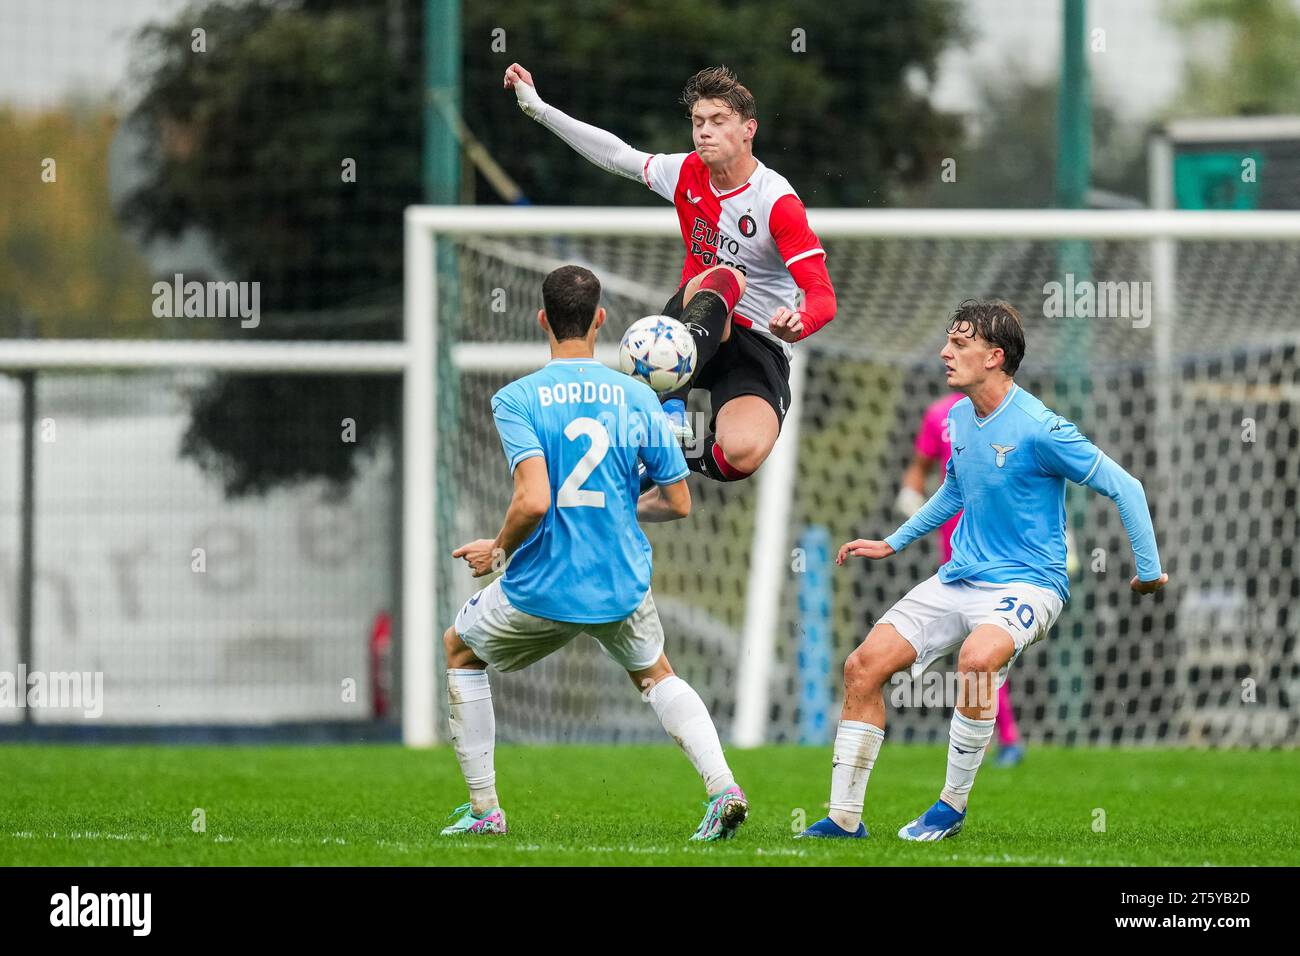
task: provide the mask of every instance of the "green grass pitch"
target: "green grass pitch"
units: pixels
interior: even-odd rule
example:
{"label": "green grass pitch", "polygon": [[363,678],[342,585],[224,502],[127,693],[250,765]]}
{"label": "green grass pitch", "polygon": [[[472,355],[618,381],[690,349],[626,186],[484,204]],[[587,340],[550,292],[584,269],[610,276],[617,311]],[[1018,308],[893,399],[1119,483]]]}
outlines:
{"label": "green grass pitch", "polygon": [[[441,838],[443,816],[463,799],[463,786],[451,750],[411,751],[395,746],[279,747],[141,747],[0,746],[0,865],[795,865],[1294,865],[1300,862],[1300,834],[1292,799],[1300,789],[1300,754],[1287,752],[1031,748],[1023,766],[1004,770],[987,762],[977,781],[965,832],[939,844],[909,845],[895,838],[896,830],[932,802],[943,780],[943,747],[886,745],[871,778],[866,811],[870,840],[833,843],[793,840],[793,828],[824,816],[829,776],[829,748],[771,747],[728,754],[753,807],[750,819],[733,841],[703,846],[685,842],[702,816],[702,788],[683,756],[670,746],[502,746],[497,753],[498,786],[512,831],[503,838]],[[194,832],[195,809],[204,813],[206,830]]]}

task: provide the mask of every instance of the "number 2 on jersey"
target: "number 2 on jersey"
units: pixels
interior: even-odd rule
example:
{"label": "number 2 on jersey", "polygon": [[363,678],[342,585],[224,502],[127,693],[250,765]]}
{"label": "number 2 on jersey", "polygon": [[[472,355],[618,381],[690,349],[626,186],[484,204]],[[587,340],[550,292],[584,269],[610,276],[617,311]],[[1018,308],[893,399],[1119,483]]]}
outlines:
{"label": "number 2 on jersey", "polygon": [[564,431],[565,437],[572,441],[584,435],[591,440],[591,445],[558,490],[556,500],[557,507],[605,507],[605,492],[588,490],[580,487],[602,461],[609,449],[610,441],[608,433],[601,423],[591,417],[580,417],[569,422]]}

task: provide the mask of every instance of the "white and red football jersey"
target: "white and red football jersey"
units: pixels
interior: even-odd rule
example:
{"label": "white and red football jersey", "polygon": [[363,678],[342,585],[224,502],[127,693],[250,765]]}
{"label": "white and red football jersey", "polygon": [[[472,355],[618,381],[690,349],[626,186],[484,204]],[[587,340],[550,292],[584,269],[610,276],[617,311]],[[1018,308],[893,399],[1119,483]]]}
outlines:
{"label": "white and red football jersey", "polygon": [[714,265],[729,265],[746,276],[745,290],[733,313],[733,324],[752,328],[790,353],[790,345],[769,333],[767,323],[780,307],[794,309],[799,288],[789,271],[790,265],[804,259],[825,254],[817,235],[809,227],[804,206],[787,179],[759,162],[748,182],[722,194],[713,186],[707,166],[696,152],[652,155],[645,163],[642,176],[648,188],[675,204],[686,251],[681,284]]}

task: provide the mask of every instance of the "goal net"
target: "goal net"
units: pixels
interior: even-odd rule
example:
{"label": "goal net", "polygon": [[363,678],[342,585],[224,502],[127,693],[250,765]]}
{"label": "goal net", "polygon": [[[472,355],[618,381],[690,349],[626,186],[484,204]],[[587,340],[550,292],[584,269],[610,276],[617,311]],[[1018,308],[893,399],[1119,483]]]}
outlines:
{"label": "goal net", "polygon": [[[753,480],[725,485],[692,477],[693,513],[684,521],[646,527],[655,555],[654,589],[673,667],[701,693],[727,739],[744,744],[828,740],[838,713],[840,665],[882,613],[937,566],[937,549],[929,538],[889,561],[827,568],[826,552],[807,543],[884,536],[900,523],[893,504],[923,411],[945,391],[938,358],[948,313],[965,297],[1005,297],[1026,317],[1027,353],[1017,378],[1144,482],[1171,587],[1155,600],[1131,594],[1132,555],[1112,501],[1072,487],[1067,503],[1075,557],[1071,599],[1050,637],[1024,652],[1009,681],[1022,732],[1032,742],[1292,746],[1297,740],[1300,483],[1300,321],[1300,217],[1290,213],[1010,212],[813,212],[839,302],[835,322],[796,347],[795,399],[778,448]],[[408,228],[434,235],[440,248],[436,334],[447,365],[439,387],[439,590],[444,619],[480,584],[446,556],[457,542],[496,533],[511,490],[488,402],[495,389],[546,362],[545,338],[535,322],[542,278],[561,263],[585,264],[601,279],[609,320],[601,335],[606,360],[628,323],[659,311],[677,288],[682,253],[672,213],[659,210],[424,210],[408,210]],[[499,735],[515,741],[659,740],[660,732],[622,672],[590,640],[583,639],[524,673],[493,678]],[[891,737],[935,741],[945,735],[951,702],[926,694],[925,678],[888,687]],[[707,396],[696,392],[691,412],[708,413]],[[956,668],[952,659],[933,665],[939,675]]]}

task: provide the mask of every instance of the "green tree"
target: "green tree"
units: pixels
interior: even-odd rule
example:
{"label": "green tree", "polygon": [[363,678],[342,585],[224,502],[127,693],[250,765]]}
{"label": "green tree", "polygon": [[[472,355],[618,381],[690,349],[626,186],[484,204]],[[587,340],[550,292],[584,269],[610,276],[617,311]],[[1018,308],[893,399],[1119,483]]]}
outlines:
{"label": "green tree", "polygon": [[[392,289],[401,276],[402,208],[419,198],[419,64],[394,57],[386,43],[384,13],[372,4],[354,3],[355,9],[296,9],[219,2],[143,32],[141,77],[148,88],[135,112],[153,130],[160,157],[149,180],[130,198],[125,214],[153,236],[195,226],[205,230],[233,274],[261,280],[263,308],[298,311],[333,308]],[[206,53],[191,50],[191,30],[197,22],[206,30]],[[356,161],[355,182],[342,175],[346,159]]]}
{"label": "green tree", "polygon": [[[388,6],[363,3],[256,4],[217,2],[188,11],[168,24],[150,26],[140,35],[138,78],[145,91],[132,119],[149,132],[154,159],[147,180],[127,199],[124,215],[150,238],[197,227],[209,237],[228,273],[217,278],[259,282],[264,316],[258,328],[237,333],[275,338],[366,339],[396,337],[400,324],[402,209],[419,200],[420,104],[418,45],[406,41],[411,21],[395,32]],[[359,453],[371,451],[391,432],[396,419],[396,383],[388,379],[330,376],[222,375],[197,394],[182,451],[221,478],[232,495],[263,491],[282,483],[320,476],[341,484],[353,476]],[[340,422],[347,417],[358,422],[356,444],[340,442]],[[193,49],[196,24],[205,31],[203,53]],[[348,160],[355,162],[355,181],[343,174]]]}
{"label": "green tree", "polygon": [[[955,181],[943,181],[938,168],[931,171],[929,178],[909,195],[909,205],[955,208],[1048,208],[1055,204],[1054,182],[1057,135],[1058,90],[1056,80],[1015,79],[982,87],[975,113],[980,122],[971,124],[962,140],[951,145],[951,156],[955,161]],[[1092,187],[1139,199],[1145,194],[1145,158],[1141,130],[1123,125],[1112,107],[1094,95],[1092,115]]]}
{"label": "green tree", "polygon": [[113,220],[108,196],[106,159],[115,124],[107,110],[81,103],[50,112],[27,113],[0,106],[0,336],[35,334],[45,338],[141,335],[149,333],[152,295],[144,262]]}
{"label": "green tree", "polygon": [[[588,0],[580,4],[538,0],[495,0],[491,3],[466,4],[463,27],[465,100],[469,124],[535,204],[643,205],[649,202],[645,188],[587,167],[567,146],[519,112],[513,94],[501,88],[505,68],[516,60],[532,70],[543,98],[573,116],[615,133],[637,149],[677,153],[692,149],[690,129],[679,95],[688,77],[705,66],[726,63],[756,95],[759,124],[754,154],[786,175],[811,206],[871,206],[897,201],[903,186],[930,174],[960,130],[956,118],[934,110],[918,78],[933,78],[940,53],[963,37],[957,4],[949,0],[859,0],[850,4],[829,4],[815,0],[663,0],[636,4],[618,0]],[[504,30],[505,52],[493,51],[494,30]],[[494,201],[485,184],[479,184],[479,202]],[[801,36],[805,52],[795,52]]]}
{"label": "green tree", "polygon": [[1173,111],[1178,115],[1219,116],[1300,112],[1300,12],[1291,0],[1176,0],[1165,7],[1171,20],[1190,38],[1210,29],[1227,32],[1227,57],[1201,57],[1188,62],[1184,88]]}
{"label": "green tree", "polygon": [[[391,337],[400,327],[402,208],[420,198],[422,99],[420,0],[315,0],[251,3],[216,0],[145,31],[140,39],[138,80],[145,93],[134,118],[151,131],[152,173],[126,205],[126,216],[151,237],[198,227],[211,239],[231,279],[260,280],[265,318],[255,334],[280,338]],[[811,205],[883,205],[935,166],[959,130],[955,119],[933,110],[918,79],[933,75],[940,52],[961,37],[956,0],[867,0],[837,7],[804,0],[628,3],[621,0],[496,0],[463,4],[464,112],[468,124],[538,203],[644,204],[650,200],[635,183],[615,184],[521,114],[500,82],[506,66],[516,59],[534,68],[548,100],[649,150],[689,150],[689,128],[677,96],[687,76],[704,66],[726,61],[753,90],[760,107],[759,155],[787,174]],[[197,396],[183,451],[221,478],[230,494],[252,493],[317,475],[342,483],[353,475],[357,456],[392,432],[398,410],[392,382],[331,377],[225,376]],[[339,442],[339,421],[346,416],[358,420],[358,443]],[[357,182],[342,182],[339,163],[351,156],[357,163]],[[206,30],[206,53],[193,52],[191,30]],[[506,30],[507,51],[491,50],[495,28]],[[479,201],[496,200],[480,185]]]}

